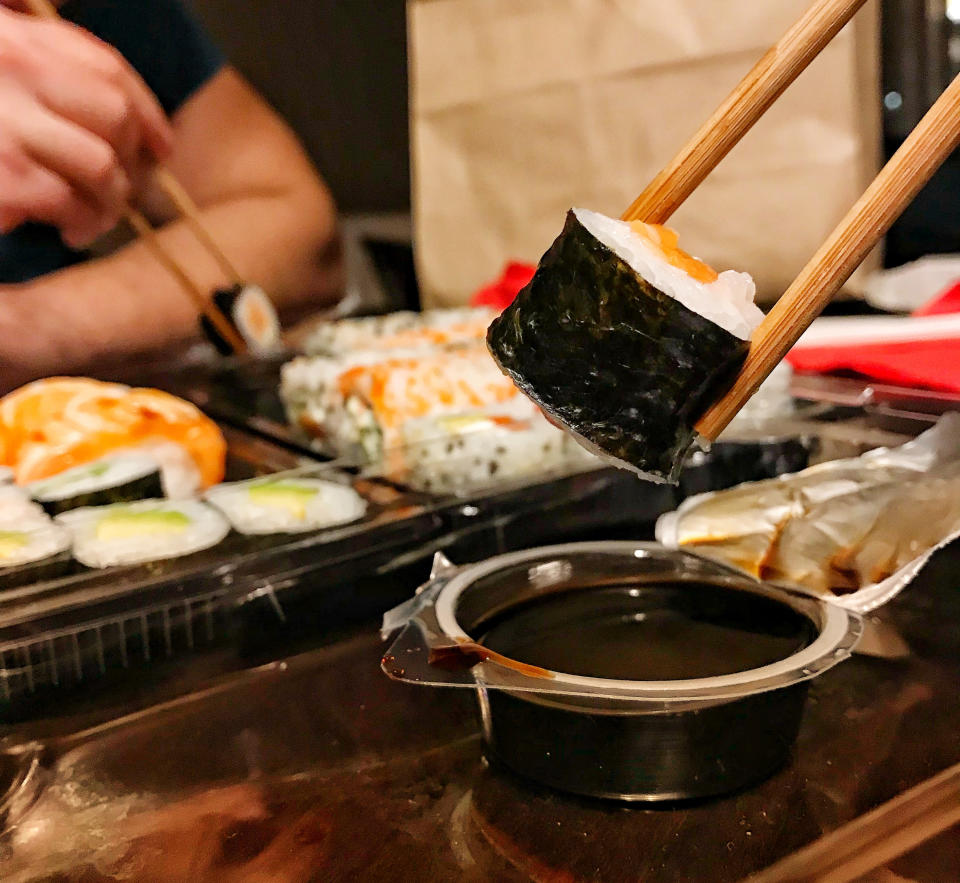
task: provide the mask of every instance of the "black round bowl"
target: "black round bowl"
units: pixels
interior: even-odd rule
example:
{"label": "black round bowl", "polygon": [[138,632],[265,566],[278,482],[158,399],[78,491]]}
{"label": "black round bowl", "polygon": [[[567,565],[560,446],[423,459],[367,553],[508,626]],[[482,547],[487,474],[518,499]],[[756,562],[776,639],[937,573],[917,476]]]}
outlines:
{"label": "black round bowl", "polygon": [[786,762],[797,735],[810,679],[848,656],[860,634],[860,617],[825,600],[786,593],[700,557],[646,543],[584,543],[512,553],[459,571],[437,588],[431,614],[433,643],[466,648],[480,660],[469,669],[478,695],[487,753],[519,774],[560,790],[595,797],[645,801],[696,799],[735,791],[767,777]]}

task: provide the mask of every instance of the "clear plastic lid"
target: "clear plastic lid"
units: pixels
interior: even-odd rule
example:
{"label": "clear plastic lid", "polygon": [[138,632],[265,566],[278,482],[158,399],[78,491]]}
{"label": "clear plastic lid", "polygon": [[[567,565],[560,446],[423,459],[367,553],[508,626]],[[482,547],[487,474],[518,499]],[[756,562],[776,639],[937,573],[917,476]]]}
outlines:
{"label": "clear plastic lid", "polygon": [[[654,544],[626,542],[595,542],[546,547],[503,555],[459,570],[441,558],[435,566],[433,578],[409,601],[384,616],[384,635],[403,628],[382,661],[385,673],[398,680],[435,686],[477,687],[575,696],[660,706],[681,703],[705,703],[751,695],[796,684],[819,675],[849,656],[862,633],[861,617],[822,598],[789,592],[761,583],[723,565],[686,552],[670,550]],[[584,676],[532,667],[485,651],[477,642],[476,626],[495,614],[551,593],[608,585],[626,580],[633,584],[698,583],[778,601],[805,616],[816,627],[814,640],[784,659],[752,669],[710,677],[655,681],[621,680]],[[440,659],[447,663],[459,656],[461,665],[437,664]],[[571,625],[571,640],[576,640],[576,626]]]}

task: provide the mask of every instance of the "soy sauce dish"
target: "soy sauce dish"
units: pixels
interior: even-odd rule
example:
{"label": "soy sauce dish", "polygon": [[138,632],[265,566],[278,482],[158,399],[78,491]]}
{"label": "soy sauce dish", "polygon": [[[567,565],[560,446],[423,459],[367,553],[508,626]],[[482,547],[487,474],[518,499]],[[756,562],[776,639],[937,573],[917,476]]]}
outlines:
{"label": "soy sauce dish", "polygon": [[430,581],[412,599],[384,616],[384,638],[401,630],[381,663],[389,677],[410,683],[475,689],[479,704],[486,752],[515,772],[556,789],[587,796],[633,801],[662,801],[696,799],[732,792],[767,778],[787,761],[796,738],[810,680],[850,656],[863,627],[858,615],[821,598],[791,593],[762,583],[703,557],[650,544],[607,542],[546,547],[512,553],[459,569],[438,555]]}

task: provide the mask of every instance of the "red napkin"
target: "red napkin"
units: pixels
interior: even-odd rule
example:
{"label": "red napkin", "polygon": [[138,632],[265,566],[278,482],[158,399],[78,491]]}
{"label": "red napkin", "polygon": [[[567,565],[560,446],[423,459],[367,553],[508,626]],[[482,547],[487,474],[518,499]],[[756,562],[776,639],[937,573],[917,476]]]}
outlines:
{"label": "red napkin", "polygon": [[536,268],[527,264],[516,262],[510,262],[506,266],[501,276],[497,281],[478,290],[472,297],[470,302],[472,306],[487,306],[501,311],[510,306],[518,293],[532,278]]}
{"label": "red napkin", "polygon": [[947,315],[960,313],[960,282],[915,312],[911,317],[867,317],[845,320],[847,327],[857,331],[845,342],[842,333],[831,334],[829,342],[818,343],[817,324],[800,340],[786,358],[796,371],[821,373],[852,372],[878,380],[902,385],[956,392],[960,392],[960,323]]}
{"label": "red napkin", "polygon": [[939,315],[960,312],[960,281],[920,308],[913,312],[913,316],[922,316]]}

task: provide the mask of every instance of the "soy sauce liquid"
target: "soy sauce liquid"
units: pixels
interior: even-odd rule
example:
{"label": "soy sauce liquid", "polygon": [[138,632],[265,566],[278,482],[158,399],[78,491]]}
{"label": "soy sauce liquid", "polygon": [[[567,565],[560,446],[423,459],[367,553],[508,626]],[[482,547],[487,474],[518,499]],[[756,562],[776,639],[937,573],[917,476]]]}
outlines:
{"label": "soy sauce liquid", "polygon": [[480,626],[477,632],[483,635],[479,643],[514,660],[568,674],[626,680],[671,680],[718,676],[757,668],[786,658],[810,644],[818,633],[812,621],[786,604],[747,592],[703,583],[645,584],[623,584],[567,590],[537,598],[512,608]]}

